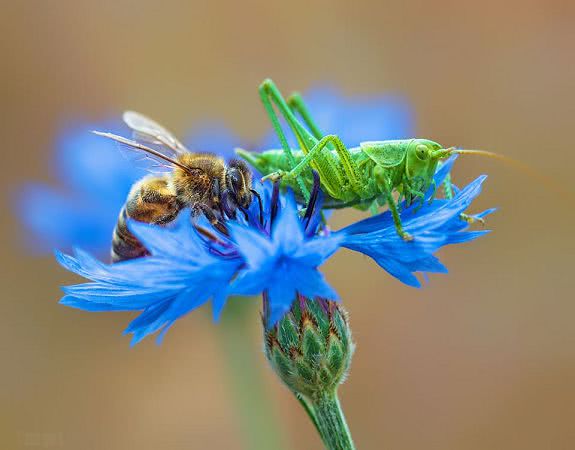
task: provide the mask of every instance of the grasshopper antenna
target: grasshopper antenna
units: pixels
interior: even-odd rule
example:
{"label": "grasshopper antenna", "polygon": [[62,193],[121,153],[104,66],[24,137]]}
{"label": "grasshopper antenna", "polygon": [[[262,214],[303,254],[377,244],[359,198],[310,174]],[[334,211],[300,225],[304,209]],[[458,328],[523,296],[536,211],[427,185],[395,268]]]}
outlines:
{"label": "grasshopper antenna", "polygon": [[514,167],[521,172],[538,181],[549,189],[566,198],[573,199],[575,198],[575,194],[568,190],[558,183],[552,178],[543,174],[526,163],[520,161],[501,154],[489,151],[476,149],[465,149],[449,148],[451,149],[439,150],[444,153],[448,156],[452,154],[471,155],[477,155],[499,160],[509,165]]}

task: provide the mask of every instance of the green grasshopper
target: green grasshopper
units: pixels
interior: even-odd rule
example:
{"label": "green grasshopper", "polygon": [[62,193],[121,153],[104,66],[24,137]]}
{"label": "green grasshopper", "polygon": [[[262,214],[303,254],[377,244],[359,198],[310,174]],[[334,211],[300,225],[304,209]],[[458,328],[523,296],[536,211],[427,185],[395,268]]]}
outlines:
{"label": "green grasshopper", "polygon": [[[310,168],[318,172],[323,190],[330,198],[324,208],[341,208],[351,206],[359,209],[377,211],[377,207],[387,204],[392,215],[397,233],[408,242],[413,237],[403,230],[398,205],[403,196],[409,205],[418,197],[422,202],[425,193],[433,183],[433,178],[439,161],[456,153],[491,154],[478,150],[458,150],[454,148],[444,148],[436,142],[425,139],[412,139],[362,142],[358,147],[347,148],[337,135],[322,135],[299,94],[294,94],[286,101],[272,80],[267,79],[259,87],[260,97],[282,146],[281,150],[269,150],[258,153],[237,149],[236,153],[264,175],[263,180],[281,181],[283,186],[291,187],[308,201],[313,181]],[[300,150],[291,149],[280,123],[274,104],[297,138]],[[449,178],[445,184],[446,196],[451,196],[451,186]],[[470,216],[462,216],[462,220],[473,221]],[[398,193],[397,200],[393,196],[394,191]],[[295,115],[300,115],[303,123]]]}

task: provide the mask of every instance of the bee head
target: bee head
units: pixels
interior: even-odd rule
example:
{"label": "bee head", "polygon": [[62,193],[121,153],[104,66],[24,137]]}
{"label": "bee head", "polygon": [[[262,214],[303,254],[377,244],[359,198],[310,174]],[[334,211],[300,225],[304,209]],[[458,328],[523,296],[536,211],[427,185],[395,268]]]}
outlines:
{"label": "bee head", "polygon": [[226,187],[236,204],[243,209],[247,209],[250,205],[252,201],[252,177],[250,169],[244,161],[240,160],[232,160],[230,163],[225,175]]}

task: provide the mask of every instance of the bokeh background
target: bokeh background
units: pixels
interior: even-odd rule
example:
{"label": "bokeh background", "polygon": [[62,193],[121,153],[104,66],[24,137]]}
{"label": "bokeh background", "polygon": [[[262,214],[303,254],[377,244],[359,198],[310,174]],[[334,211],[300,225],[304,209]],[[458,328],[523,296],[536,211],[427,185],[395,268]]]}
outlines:
{"label": "bokeh background", "polygon": [[[58,266],[50,256],[31,256],[23,249],[27,238],[12,211],[14,197],[26,179],[58,184],[49,171],[58,130],[71,118],[99,121],[126,108],[147,112],[180,133],[201,120],[217,117],[247,141],[262,135],[269,127],[255,89],[263,78],[272,77],[285,92],[330,82],[350,95],[389,92],[407,96],[417,115],[417,134],[450,145],[496,150],[526,162],[571,189],[575,112],[575,5],[567,0],[484,1],[480,2],[312,1],[84,1],[1,1],[0,28],[0,94],[2,150],[2,293],[0,303],[0,449],[56,448],[89,450],[247,448],[227,381],[226,362],[220,350],[221,328],[211,323],[207,309],[190,315],[175,326],[160,348],[150,339],[132,349],[122,332],[131,314],[90,314],[58,306],[59,286],[77,280]],[[575,300],[572,287],[575,252],[573,198],[563,198],[513,169],[487,159],[460,158],[454,176],[461,185],[483,172],[491,175],[475,210],[494,205],[501,208],[487,223],[495,232],[477,242],[440,252],[451,273],[434,277],[421,291],[405,287],[362,256],[343,252],[326,266],[326,275],[344,298],[358,345],[350,378],[339,390],[358,449],[575,449]],[[314,429],[287,390],[274,379],[261,352],[259,316],[254,302],[251,332],[253,355],[266,381],[262,387],[274,402],[274,415],[283,423],[285,448],[320,449]],[[344,211],[333,218],[336,228],[358,216]]]}

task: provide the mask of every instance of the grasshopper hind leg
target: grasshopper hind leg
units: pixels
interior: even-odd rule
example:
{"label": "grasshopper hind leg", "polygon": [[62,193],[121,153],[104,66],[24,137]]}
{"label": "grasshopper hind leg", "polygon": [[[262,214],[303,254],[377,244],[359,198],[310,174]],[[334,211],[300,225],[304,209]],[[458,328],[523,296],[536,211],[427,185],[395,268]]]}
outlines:
{"label": "grasshopper hind leg", "polygon": [[[302,133],[308,133],[299,122],[272,80],[267,79],[260,85],[259,90],[260,98],[271,122],[275,132],[279,139],[283,150],[290,164],[290,169],[293,169],[296,165],[294,156],[281,125],[279,118],[274,108],[275,103],[281,115],[285,118],[299,142],[303,145]],[[309,201],[310,193],[301,177],[296,177],[296,182],[306,202]],[[310,135],[309,137],[314,138]]]}
{"label": "grasshopper hind leg", "polygon": [[324,135],[319,128],[313,119],[310,113],[308,108],[303,99],[299,93],[295,92],[290,95],[287,100],[288,105],[292,111],[300,116],[305,124],[309,129],[314,137],[319,141]]}

